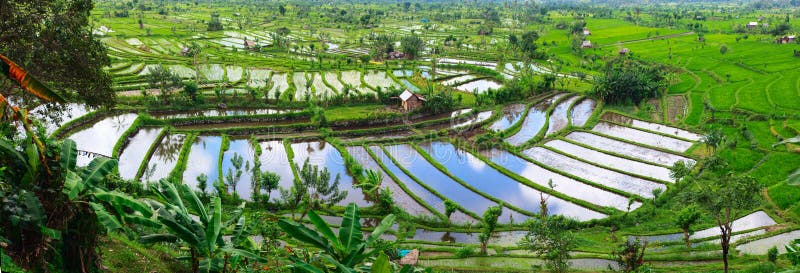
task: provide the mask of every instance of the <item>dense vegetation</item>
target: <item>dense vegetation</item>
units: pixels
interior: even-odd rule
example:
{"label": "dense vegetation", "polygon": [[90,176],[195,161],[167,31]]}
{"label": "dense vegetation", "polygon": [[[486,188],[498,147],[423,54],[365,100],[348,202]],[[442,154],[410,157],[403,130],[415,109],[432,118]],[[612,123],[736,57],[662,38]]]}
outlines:
{"label": "dense vegetation", "polygon": [[[478,272],[576,271],[667,272],[795,272],[800,264],[800,155],[800,39],[789,38],[800,30],[798,1],[706,1],[633,3],[629,1],[330,1],[146,1],[142,0],[38,1],[0,1],[0,267],[9,272]],[[422,106],[402,110],[399,96],[409,89]]]}

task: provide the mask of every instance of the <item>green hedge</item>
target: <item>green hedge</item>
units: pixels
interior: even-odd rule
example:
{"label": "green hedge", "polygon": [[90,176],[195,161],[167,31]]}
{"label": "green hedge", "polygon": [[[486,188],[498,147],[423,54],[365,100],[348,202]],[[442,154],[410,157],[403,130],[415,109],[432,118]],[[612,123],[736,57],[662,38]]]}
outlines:
{"label": "green hedge", "polygon": [[188,157],[194,142],[198,135],[197,133],[188,133],[185,139],[182,147],[176,164],[174,168],[170,173],[169,177],[177,181],[183,181],[183,175],[186,169]]}
{"label": "green hedge", "polygon": [[128,145],[133,134],[137,132],[142,125],[143,122],[141,118],[137,116],[137,117],[128,129],[122,133],[122,134],[115,144],[113,148],[111,158],[118,158],[123,149]]}

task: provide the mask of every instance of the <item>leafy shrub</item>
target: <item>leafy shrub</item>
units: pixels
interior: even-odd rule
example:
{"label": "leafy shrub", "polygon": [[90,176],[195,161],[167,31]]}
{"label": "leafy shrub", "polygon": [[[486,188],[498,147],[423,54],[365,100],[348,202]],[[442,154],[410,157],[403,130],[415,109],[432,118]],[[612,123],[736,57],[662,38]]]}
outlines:
{"label": "leafy shrub", "polygon": [[468,257],[473,256],[475,255],[476,251],[475,247],[469,246],[465,246],[467,247],[462,247],[456,250],[454,254],[455,254],[456,257],[460,258],[464,258]]}

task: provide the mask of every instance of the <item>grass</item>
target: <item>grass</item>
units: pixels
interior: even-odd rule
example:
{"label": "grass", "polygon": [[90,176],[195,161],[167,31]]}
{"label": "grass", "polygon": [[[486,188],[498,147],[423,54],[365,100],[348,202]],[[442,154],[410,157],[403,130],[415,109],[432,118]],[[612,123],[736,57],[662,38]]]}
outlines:
{"label": "grass", "polygon": [[102,263],[106,267],[108,272],[131,273],[152,272],[175,273],[192,271],[188,262],[179,261],[174,250],[165,247],[161,245],[143,246],[122,236],[114,234],[101,238],[100,249],[103,255]]}

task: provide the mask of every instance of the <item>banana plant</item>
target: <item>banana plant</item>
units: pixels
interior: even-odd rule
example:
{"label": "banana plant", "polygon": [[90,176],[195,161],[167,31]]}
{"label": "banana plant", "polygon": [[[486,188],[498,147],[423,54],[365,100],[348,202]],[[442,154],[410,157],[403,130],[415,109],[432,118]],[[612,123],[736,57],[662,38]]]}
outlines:
{"label": "banana plant", "polygon": [[[228,260],[248,259],[259,262],[267,262],[263,258],[252,252],[256,245],[250,238],[242,212],[244,203],[232,213],[227,221],[222,221],[222,205],[219,197],[213,197],[208,208],[193,191],[185,184],[176,185],[164,179],[151,186],[152,190],[159,198],[161,202],[152,200],[148,203],[154,208],[157,220],[167,232],[140,236],[139,241],[146,244],[161,242],[180,243],[189,249],[193,272],[227,272]],[[229,229],[232,236],[230,242],[226,242],[223,237]]]}
{"label": "banana plant", "polygon": [[[365,239],[362,231],[358,207],[354,203],[350,203],[346,208],[342,223],[337,236],[329,225],[314,211],[310,211],[308,215],[310,221],[316,230],[315,231],[303,225],[287,219],[281,219],[278,224],[281,229],[293,238],[301,242],[321,250],[316,260],[325,262],[322,264],[318,262],[310,263],[305,259],[293,255],[289,258],[294,262],[293,267],[301,272],[316,273],[334,272],[349,273],[357,272],[355,268],[363,264],[368,259],[375,258],[381,250],[374,248],[368,249],[378,238],[394,224],[395,216],[391,214],[385,217],[374,230],[370,236]],[[371,272],[380,273],[392,273],[391,268],[387,269],[388,259],[384,260],[382,255],[373,263]],[[400,272],[411,272],[411,267],[406,267]]]}
{"label": "banana plant", "polygon": [[[116,191],[109,191],[102,185],[107,176],[112,173],[117,164],[116,160],[102,157],[98,157],[91,161],[87,167],[78,169],[76,165],[77,159],[76,143],[72,140],[67,139],[62,142],[60,158],[59,162],[61,169],[65,176],[63,192],[70,201],[78,201],[88,203],[96,215],[100,224],[109,231],[125,231],[129,236],[133,236],[133,231],[129,228],[133,224],[150,227],[161,227],[158,223],[154,221],[152,209],[146,204],[124,193]],[[112,209],[111,213],[108,208]]]}

